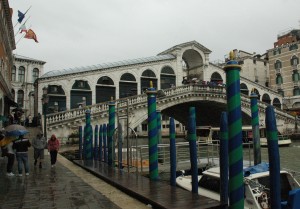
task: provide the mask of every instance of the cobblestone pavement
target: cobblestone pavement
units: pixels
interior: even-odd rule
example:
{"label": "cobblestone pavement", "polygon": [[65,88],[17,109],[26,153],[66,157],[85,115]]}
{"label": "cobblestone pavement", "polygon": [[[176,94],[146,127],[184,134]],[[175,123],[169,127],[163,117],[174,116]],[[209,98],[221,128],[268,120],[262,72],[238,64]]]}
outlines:
{"label": "cobblestone pavement", "polygon": [[[30,175],[19,177],[18,176],[10,177],[6,176],[6,158],[0,158],[0,209],[74,209],[99,209],[104,208],[119,209],[117,208],[133,209],[148,208],[147,206],[116,189],[89,173],[73,164],[73,163],[58,154],[58,161],[55,167],[51,169],[49,156],[45,149],[45,161],[42,169],[38,168],[33,165],[33,151],[31,148],[29,152]],[[14,173],[17,173],[17,163],[15,160],[14,169]]]}

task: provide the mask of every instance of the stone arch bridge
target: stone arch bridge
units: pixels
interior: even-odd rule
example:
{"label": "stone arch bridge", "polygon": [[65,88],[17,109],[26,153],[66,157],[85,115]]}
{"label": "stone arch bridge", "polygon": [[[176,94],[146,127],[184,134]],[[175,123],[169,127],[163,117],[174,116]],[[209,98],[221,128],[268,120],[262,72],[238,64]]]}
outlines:
{"label": "stone arch bridge", "polygon": [[[196,107],[196,122],[197,126],[204,125],[219,126],[220,116],[222,111],[226,111],[226,89],[221,86],[195,85],[185,85],[167,89],[158,91],[157,98],[157,109],[161,111],[163,114],[174,118],[178,121],[187,126],[188,116],[188,110],[190,106]],[[108,123],[108,103],[106,102],[84,107],[86,108],[78,108],[67,111],[50,114],[46,116],[47,134],[55,133],[58,137],[63,138],[67,137],[73,132],[77,130],[79,126],[85,126],[85,111],[88,107],[91,111],[91,123],[93,126]],[[147,118],[147,95],[145,94],[129,97],[116,100],[116,115],[128,115],[129,127],[135,128],[143,123]],[[279,131],[283,132],[288,129],[294,129],[295,118],[279,108],[275,107],[276,118]],[[241,106],[243,114],[243,125],[251,125],[251,117],[250,100],[247,95],[241,94]],[[263,126],[265,119],[265,108],[269,104],[259,101],[260,125]]]}

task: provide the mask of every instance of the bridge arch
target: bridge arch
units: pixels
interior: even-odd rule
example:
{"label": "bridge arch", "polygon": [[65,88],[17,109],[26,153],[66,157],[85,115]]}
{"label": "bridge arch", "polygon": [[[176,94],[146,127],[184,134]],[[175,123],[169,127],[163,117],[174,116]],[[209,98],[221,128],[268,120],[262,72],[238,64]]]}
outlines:
{"label": "bridge arch", "polygon": [[273,101],[273,103],[272,103],[274,107],[276,107],[280,109],[281,109],[281,103],[279,99],[278,98],[274,98]]}
{"label": "bridge arch", "polygon": [[157,89],[157,83],[158,81],[156,76],[154,72],[150,69],[146,69],[142,74],[140,78],[141,79],[141,83],[140,86],[141,84],[140,92],[141,90],[140,94],[144,93],[147,88],[149,88],[150,81],[152,81],[153,85],[154,88]]}
{"label": "bridge arch", "polygon": [[176,85],[176,76],[174,71],[172,67],[167,65],[161,69],[160,78],[160,89],[164,89],[171,88],[171,87]]}
{"label": "bridge arch", "polygon": [[212,73],[210,80],[212,82],[219,83],[217,84],[222,83],[223,83],[223,81],[222,76],[217,72],[213,72],[215,73]]}
{"label": "bridge arch", "polygon": [[270,94],[264,93],[262,97],[262,102],[269,103],[267,104],[271,104],[271,100],[269,95]]}
{"label": "bridge arch", "polygon": [[203,71],[202,67],[204,64],[204,55],[200,55],[202,54],[198,51],[192,48],[184,51],[182,55],[182,60],[183,60],[185,64],[185,68],[187,73],[188,80],[194,78],[203,79]]}
{"label": "bridge arch", "polygon": [[52,113],[58,111],[58,112],[67,110],[66,109],[66,102],[67,98],[64,90],[62,85],[55,84],[49,85],[47,89],[49,101],[47,107],[48,105],[47,113]]}
{"label": "bridge arch", "polygon": [[75,80],[72,86],[71,92],[70,95],[71,99],[70,104],[70,108],[77,108],[81,105],[91,105],[92,103],[92,91],[88,81],[86,80]]}
{"label": "bridge arch", "polygon": [[110,101],[112,97],[113,98],[115,99],[116,97],[116,88],[113,80],[108,76],[103,76],[98,79],[95,89],[96,89],[96,103],[102,103],[100,102]]}
{"label": "bridge arch", "polygon": [[240,90],[242,94],[249,96],[249,91],[248,87],[245,83],[241,83],[240,86]]}
{"label": "bridge arch", "polygon": [[255,88],[253,88],[251,92],[254,93],[258,96],[258,100],[260,100],[261,95],[259,91]]}
{"label": "bridge arch", "polygon": [[119,98],[122,98],[130,96],[137,95],[137,88],[138,88],[136,79],[134,75],[130,73],[127,72],[127,73],[122,74],[120,78],[119,85]]}

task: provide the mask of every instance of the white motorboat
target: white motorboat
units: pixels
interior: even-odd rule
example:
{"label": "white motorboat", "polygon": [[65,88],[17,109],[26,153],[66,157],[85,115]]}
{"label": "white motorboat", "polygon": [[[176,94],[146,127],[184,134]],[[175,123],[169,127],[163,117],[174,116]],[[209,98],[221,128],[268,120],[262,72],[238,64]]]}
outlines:
{"label": "white motorboat", "polygon": [[[268,169],[259,169],[259,172],[252,172],[253,166],[248,168],[248,171],[244,172],[244,181],[245,191],[244,208],[249,209],[266,209],[270,208],[270,199],[269,179],[269,173]],[[208,169],[198,176],[198,194],[215,200],[220,201],[220,167],[214,167],[209,169]],[[300,186],[296,179],[289,172],[285,171],[280,171],[281,185],[281,200],[282,204],[286,204],[288,200],[290,191],[298,190],[300,196]],[[185,176],[183,175],[176,178],[177,185],[187,190],[192,191],[192,183],[191,176]],[[268,167],[269,164],[263,163],[259,165],[267,164],[263,167]],[[297,204],[299,206],[300,204],[300,200]]]}
{"label": "white motorboat", "polygon": [[[289,146],[291,143],[292,145],[292,143],[291,139],[287,136],[278,134],[278,146]],[[267,145],[267,138],[260,138],[260,145],[264,147],[268,146]]]}

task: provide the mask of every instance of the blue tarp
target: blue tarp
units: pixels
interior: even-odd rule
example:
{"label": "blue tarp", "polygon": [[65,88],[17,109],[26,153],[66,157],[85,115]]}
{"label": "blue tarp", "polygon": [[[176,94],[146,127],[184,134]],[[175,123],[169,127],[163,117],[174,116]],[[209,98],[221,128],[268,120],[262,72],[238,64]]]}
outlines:
{"label": "blue tarp", "polygon": [[244,175],[244,177],[246,177],[252,174],[263,172],[269,171],[269,163],[263,162],[257,165],[248,167],[243,169]]}

